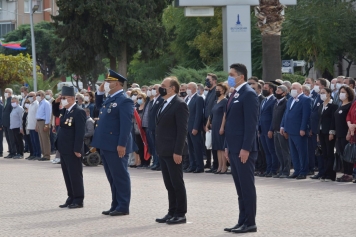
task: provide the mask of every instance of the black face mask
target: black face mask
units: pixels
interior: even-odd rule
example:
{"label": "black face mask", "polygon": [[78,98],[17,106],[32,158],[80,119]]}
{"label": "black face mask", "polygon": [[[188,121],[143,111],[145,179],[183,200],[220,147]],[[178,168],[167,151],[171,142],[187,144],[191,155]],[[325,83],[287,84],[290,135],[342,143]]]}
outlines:
{"label": "black face mask", "polygon": [[186,97],[187,95],[187,93],[185,92],[180,92],[180,97]]}
{"label": "black face mask", "polygon": [[283,98],[284,97],[282,92],[282,94],[277,94],[276,92],[275,96],[278,100]]}
{"label": "black face mask", "polygon": [[162,96],[166,96],[167,95],[167,91],[166,88],[159,87],[159,94]]}
{"label": "black face mask", "polygon": [[216,91],[216,96],[219,97],[221,96],[221,92],[220,91]]}
{"label": "black face mask", "polygon": [[263,90],[262,92],[263,96],[268,97],[270,94],[268,90]]}
{"label": "black face mask", "polygon": [[212,85],[207,77],[206,80],[205,85],[209,88],[213,87],[212,86]]}

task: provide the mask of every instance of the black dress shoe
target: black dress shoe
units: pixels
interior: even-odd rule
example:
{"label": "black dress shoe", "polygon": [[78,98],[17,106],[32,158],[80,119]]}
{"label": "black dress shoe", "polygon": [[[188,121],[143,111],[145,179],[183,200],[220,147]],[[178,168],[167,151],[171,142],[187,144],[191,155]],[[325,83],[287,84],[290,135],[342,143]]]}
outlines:
{"label": "black dress shoe", "polygon": [[107,210],[109,211],[103,211],[102,214],[105,215],[109,215],[111,211],[112,213],[112,210]]}
{"label": "black dress shoe", "polygon": [[129,215],[129,213],[127,212],[120,212],[115,210],[109,213],[110,216],[120,216]]}
{"label": "black dress shoe", "polygon": [[183,172],[185,173],[192,173],[196,170],[190,169],[188,169]]}
{"label": "black dress shoe", "polygon": [[155,171],[161,171],[162,170],[160,166],[156,168]]}
{"label": "black dress shoe", "polygon": [[204,170],[200,170],[196,169],[198,170],[193,171],[193,173],[204,173]]}
{"label": "black dress shoe", "polygon": [[155,165],[154,165],[149,169],[154,170],[158,167]]}
{"label": "black dress shoe", "polygon": [[265,177],[273,177],[274,173],[271,172],[267,174],[266,173]]}
{"label": "black dress shoe", "polygon": [[205,164],[204,168],[206,169],[210,169],[211,167],[211,165],[209,164]]}
{"label": "black dress shoe", "polygon": [[155,221],[159,223],[166,223],[166,221],[174,217],[168,214],[166,215],[162,218],[157,218]]}
{"label": "black dress shoe", "polygon": [[42,159],[38,159],[38,161],[49,161],[51,159],[44,158],[40,158]]}
{"label": "black dress shoe", "polygon": [[170,219],[169,219],[165,222],[168,224],[181,224],[186,223],[186,218],[185,216],[183,217],[174,217]]}
{"label": "black dress shoe", "polygon": [[261,173],[257,176],[262,177],[266,177],[267,173],[265,172]]}
{"label": "black dress shoe", "polygon": [[214,174],[220,174],[221,172],[222,171],[218,171],[214,172]]}
{"label": "black dress shoe", "polygon": [[206,171],[204,172],[207,173],[214,173],[218,170],[212,168]]}
{"label": "black dress shoe", "polygon": [[322,176],[316,175],[314,175],[308,178],[314,179],[318,179]]}
{"label": "black dress shoe", "polygon": [[241,227],[243,225],[237,224],[233,227],[231,228],[224,228],[224,231],[230,232],[234,229],[237,229]]}
{"label": "black dress shoe", "polygon": [[314,175],[314,171],[309,171],[307,175]]}
{"label": "black dress shoe", "polygon": [[294,179],[298,177],[298,175],[293,174],[287,177],[290,179]]}
{"label": "black dress shoe", "polygon": [[72,204],[68,204],[66,203],[58,206],[61,208],[65,208],[69,206],[70,205]]}
{"label": "black dress shoe", "polygon": [[6,158],[13,158],[13,156],[9,154],[10,155],[3,157]]}
{"label": "black dress shoe", "polygon": [[295,179],[299,180],[302,179],[306,179],[306,176],[304,175],[300,175]]}
{"label": "black dress shoe", "polygon": [[75,204],[70,204],[68,207],[68,208],[73,209],[79,208],[83,208],[83,204],[79,204],[73,203]]}
{"label": "black dress shoe", "polygon": [[257,232],[257,226],[255,225],[251,226],[243,225],[239,228],[231,230],[231,232],[236,233],[244,233],[253,232]]}

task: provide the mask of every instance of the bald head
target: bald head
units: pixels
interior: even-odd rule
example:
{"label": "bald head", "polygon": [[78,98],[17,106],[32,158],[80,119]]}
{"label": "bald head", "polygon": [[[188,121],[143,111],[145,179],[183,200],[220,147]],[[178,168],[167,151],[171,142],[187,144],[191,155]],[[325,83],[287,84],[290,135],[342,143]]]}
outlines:
{"label": "bald head", "polygon": [[197,84],[193,82],[189,82],[191,83],[188,83],[187,88],[187,92],[188,96],[190,96],[196,93],[197,89]]}
{"label": "bald head", "polygon": [[292,84],[291,89],[291,96],[295,98],[300,94],[303,92],[302,89],[302,85],[300,83],[296,82]]}

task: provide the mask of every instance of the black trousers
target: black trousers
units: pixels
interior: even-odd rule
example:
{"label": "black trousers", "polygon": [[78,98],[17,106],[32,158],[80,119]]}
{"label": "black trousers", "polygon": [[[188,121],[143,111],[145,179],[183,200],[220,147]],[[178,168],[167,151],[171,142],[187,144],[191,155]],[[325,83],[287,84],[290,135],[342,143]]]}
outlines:
{"label": "black trousers", "polygon": [[82,173],[83,169],[82,164],[82,158],[79,158],[75,156],[74,151],[72,155],[66,154],[60,154],[61,162],[61,166],[66,186],[67,190],[68,197],[66,201],[67,204],[81,204],[83,203],[84,195],[83,174]]}
{"label": "black trousers", "polygon": [[173,159],[173,156],[164,156],[166,157],[159,156],[162,172],[162,174],[165,186],[168,192],[169,206],[168,212],[171,216],[180,217],[184,217],[187,211],[187,202],[186,191],[184,182],[183,177],[183,170],[182,168],[183,164],[176,164]]}
{"label": "black trousers", "polygon": [[0,132],[0,155],[4,154],[3,153],[3,129],[1,129]]}
{"label": "black trousers", "polygon": [[259,137],[257,138],[259,147],[257,160],[256,163],[256,171],[258,171],[262,173],[266,171],[267,165],[266,160],[265,153],[264,151]]}
{"label": "black trousers", "polygon": [[17,154],[24,156],[23,155],[24,151],[23,134],[20,133],[20,128],[15,128],[10,130],[12,130],[12,132],[17,152]]}
{"label": "black trousers", "polygon": [[151,158],[147,160],[144,159],[144,144],[140,134],[136,134],[135,136],[136,136],[135,142],[136,140],[136,144],[138,147],[138,153],[141,161],[141,165],[145,166],[149,166],[151,162]]}
{"label": "black trousers", "polygon": [[[336,143],[336,148],[339,152],[339,154],[343,154],[345,147],[348,143],[348,142],[345,137],[339,138],[341,137],[338,137]],[[354,164],[352,163],[347,162],[343,160],[344,174],[351,175],[353,174],[353,170]]]}
{"label": "black trousers", "polygon": [[324,174],[325,178],[331,179],[331,180],[335,181],[336,176],[336,172],[333,169],[335,158],[334,152],[335,142],[336,139],[335,138],[331,141],[329,141],[329,134],[322,134],[320,131],[319,135],[319,139],[321,146],[322,150],[322,154],[324,162],[325,172]]}
{"label": "black trousers", "polygon": [[15,142],[12,130],[8,127],[6,127],[4,126],[3,128],[5,132],[5,136],[8,144],[9,150],[9,154],[12,155],[16,155],[16,149]]}

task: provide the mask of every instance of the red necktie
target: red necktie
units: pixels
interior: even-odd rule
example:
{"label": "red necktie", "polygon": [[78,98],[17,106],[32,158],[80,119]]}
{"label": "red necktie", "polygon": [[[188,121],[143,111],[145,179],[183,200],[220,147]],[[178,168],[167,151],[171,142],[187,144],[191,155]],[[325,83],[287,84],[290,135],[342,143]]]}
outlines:
{"label": "red necktie", "polygon": [[236,92],[236,90],[234,90],[234,91],[231,95],[227,104],[227,107],[228,109],[231,102],[232,101],[234,96]]}

